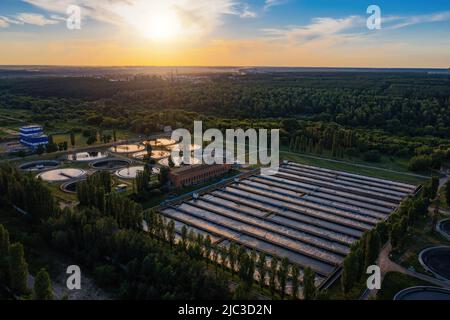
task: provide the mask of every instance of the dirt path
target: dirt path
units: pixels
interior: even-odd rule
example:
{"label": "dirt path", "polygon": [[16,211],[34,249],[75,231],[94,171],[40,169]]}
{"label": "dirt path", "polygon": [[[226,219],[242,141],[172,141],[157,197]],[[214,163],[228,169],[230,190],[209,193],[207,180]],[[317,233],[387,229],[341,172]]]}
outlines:
{"label": "dirt path", "polygon": [[[390,252],[392,248],[389,241],[382,249],[377,260],[377,264],[380,268],[381,272],[381,283],[388,272],[397,272],[405,274],[428,282],[440,287],[442,287],[450,289],[450,284],[441,281],[433,277],[424,274],[409,270],[398,264],[392,261],[389,257]],[[367,299],[376,297],[378,292],[377,288],[372,290],[366,290],[361,297],[362,300],[367,300]]]}

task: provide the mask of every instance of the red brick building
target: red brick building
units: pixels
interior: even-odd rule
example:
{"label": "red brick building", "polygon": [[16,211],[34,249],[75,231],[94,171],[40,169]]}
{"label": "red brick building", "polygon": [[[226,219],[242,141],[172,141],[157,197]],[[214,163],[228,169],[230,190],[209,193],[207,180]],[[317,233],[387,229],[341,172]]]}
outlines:
{"label": "red brick building", "polygon": [[189,186],[206,182],[214,178],[224,174],[230,171],[232,165],[226,164],[215,164],[213,165],[199,164],[195,165],[172,169],[169,173],[169,179],[172,185],[176,188],[181,188],[185,186]]}

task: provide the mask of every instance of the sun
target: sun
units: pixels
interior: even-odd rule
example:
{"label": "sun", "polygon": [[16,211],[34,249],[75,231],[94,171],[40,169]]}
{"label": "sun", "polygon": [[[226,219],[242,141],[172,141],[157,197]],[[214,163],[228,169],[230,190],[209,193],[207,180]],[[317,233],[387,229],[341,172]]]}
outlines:
{"label": "sun", "polygon": [[159,12],[151,15],[146,19],[140,23],[138,28],[140,33],[146,38],[153,40],[166,41],[173,40],[180,34],[181,30],[181,25],[180,18],[173,12],[168,11],[166,12]]}

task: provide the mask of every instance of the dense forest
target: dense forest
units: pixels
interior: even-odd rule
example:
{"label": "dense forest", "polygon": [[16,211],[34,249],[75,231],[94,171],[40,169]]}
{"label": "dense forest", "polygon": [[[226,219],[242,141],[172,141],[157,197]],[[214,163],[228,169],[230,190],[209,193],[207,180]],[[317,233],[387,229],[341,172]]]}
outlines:
{"label": "dense forest", "polygon": [[127,127],[131,125],[138,130],[150,113],[172,110],[192,111],[219,118],[256,119],[300,117],[314,121],[334,122],[340,125],[356,128],[367,128],[380,129],[390,134],[414,136],[433,136],[445,138],[450,137],[450,77],[445,75],[381,73],[296,73],[288,74],[276,73],[255,75],[210,77],[187,80],[166,79],[158,77],[133,77],[125,81],[111,81],[107,79],[87,78],[8,79],[0,81],[1,103],[3,107],[31,109],[42,120],[58,117],[82,117],[91,124],[108,126]]}

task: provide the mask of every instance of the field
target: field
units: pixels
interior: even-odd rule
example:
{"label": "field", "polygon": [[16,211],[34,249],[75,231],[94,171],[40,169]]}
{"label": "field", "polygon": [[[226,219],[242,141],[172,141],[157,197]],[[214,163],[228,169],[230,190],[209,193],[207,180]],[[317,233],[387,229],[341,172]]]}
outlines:
{"label": "field", "polygon": [[421,184],[428,180],[430,177],[409,173],[404,166],[395,165],[396,169],[391,169],[388,167],[378,167],[369,162],[350,162],[347,160],[341,160],[337,161],[333,159],[321,158],[304,154],[281,151],[280,154],[280,160],[289,160],[308,165],[317,166],[334,170],[340,170],[352,173],[359,174],[382,179],[388,179],[413,184]]}
{"label": "field", "polygon": [[427,282],[401,273],[395,272],[390,272],[385,275],[382,284],[381,289],[377,295],[377,300],[392,300],[397,293],[402,290],[410,287],[417,286],[434,286]]}
{"label": "field", "polygon": [[[53,134],[53,139],[56,144],[66,141],[70,150],[72,148],[70,140],[70,133],[59,133],[57,134]],[[80,133],[75,133],[75,148],[81,148],[91,146],[86,143],[87,139]],[[116,137],[118,141],[122,140],[126,140],[136,138],[136,135],[126,131],[118,130],[116,133]],[[112,135],[112,130],[107,130],[103,131],[103,135]],[[104,144],[99,138],[93,145],[100,144]]]}

